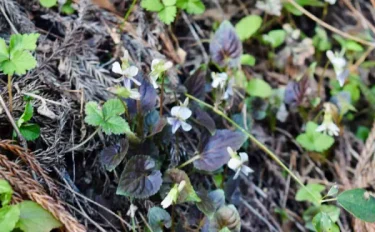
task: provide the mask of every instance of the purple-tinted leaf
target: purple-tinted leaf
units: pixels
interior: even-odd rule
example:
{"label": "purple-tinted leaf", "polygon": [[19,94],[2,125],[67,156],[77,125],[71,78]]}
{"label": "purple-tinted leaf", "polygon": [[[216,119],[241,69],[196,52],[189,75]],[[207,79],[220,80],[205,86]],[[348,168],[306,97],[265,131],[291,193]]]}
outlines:
{"label": "purple-tinted leaf", "polygon": [[287,85],[285,91],[284,102],[292,107],[296,107],[300,105],[303,101],[308,87],[308,78],[305,77],[298,82],[294,81],[290,81]]}
{"label": "purple-tinted leaf", "polygon": [[231,147],[233,150],[237,151],[243,144],[247,138],[243,133],[239,131],[223,130],[217,130],[214,136],[209,139],[203,150],[200,154],[200,158],[194,162],[194,167],[201,170],[210,171],[214,171],[220,168],[230,160],[230,156],[227,151],[227,147]]}
{"label": "purple-tinted leaf", "polygon": [[201,202],[197,202],[196,205],[199,209],[201,211],[207,216],[211,218],[218,209],[225,204],[225,195],[223,190],[219,189],[215,190],[210,192],[211,193],[203,192],[202,192],[197,195],[201,198]]}
{"label": "purple-tinted leaf", "polygon": [[146,198],[157,193],[161,187],[162,181],[162,176],[160,171],[156,169],[156,164],[155,160],[148,156],[138,155],[131,158],[126,165],[124,171],[122,172],[116,194],[125,196],[129,197],[140,198]]}
{"label": "purple-tinted leaf", "polygon": [[184,82],[184,84],[187,89],[188,93],[197,98],[203,100],[205,97],[205,92],[206,78],[205,80],[206,74],[207,72],[205,68],[200,68]]}
{"label": "purple-tinted leaf", "polygon": [[252,117],[256,120],[260,120],[264,119],[267,115],[268,103],[268,101],[258,97],[250,97],[252,98],[247,98],[246,101],[248,108],[251,113]]}
{"label": "purple-tinted leaf", "polygon": [[172,223],[170,214],[165,210],[159,207],[154,207],[148,210],[148,222],[154,232],[162,232],[164,228],[164,227],[169,228],[170,228]]}
{"label": "purple-tinted leaf", "polygon": [[129,143],[127,139],[121,139],[120,143],[119,144],[115,144],[104,148],[100,153],[99,157],[100,161],[105,167],[108,171],[111,171],[115,169],[121,162],[124,158],[127,153],[129,147]]}
{"label": "purple-tinted leaf", "polygon": [[242,43],[239,38],[233,25],[228,21],[223,21],[218,29],[215,34],[210,43],[210,54],[213,61],[219,65],[223,67],[228,66],[233,67],[237,67],[240,63],[240,58],[242,54]]}
{"label": "purple-tinted leaf", "polygon": [[[154,109],[156,105],[157,98],[157,94],[156,91],[151,83],[147,80],[146,79],[140,71],[135,78],[140,82],[141,82],[141,86],[139,88],[139,92],[141,96],[140,98],[141,106],[141,113],[146,113]],[[137,107],[136,100],[131,99],[127,99],[126,102],[127,102],[128,110],[131,115],[133,115],[137,113]]]}
{"label": "purple-tinted leaf", "polygon": [[198,105],[194,110],[194,112],[196,116],[197,123],[198,123],[202,126],[206,128],[211,134],[211,135],[215,134],[216,129],[216,125],[214,121],[210,115],[206,112],[202,110]]}
{"label": "purple-tinted leaf", "polygon": [[161,191],[163,193],[166,195],[174,184],[178,184],[182,181],[185,181],[185,185],[183,189],[179,194],[178,196],[177,203],[192,202],[199,202],[200,200],[193,187],[188,176],[183,170],[175,169],[170,169],[168,170],[167,170],[163,179],[163,185]]}

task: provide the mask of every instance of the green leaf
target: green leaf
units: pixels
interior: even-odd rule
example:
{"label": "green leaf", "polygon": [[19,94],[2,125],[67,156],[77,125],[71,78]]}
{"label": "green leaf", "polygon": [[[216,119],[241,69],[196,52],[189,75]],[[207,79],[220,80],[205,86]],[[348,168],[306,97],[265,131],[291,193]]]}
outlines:
{"label": "green leaf", "polygon": [[260,16],[256,15],[250,15],[243,18],[236,24],[235,28],[237,33],[239,37],[242,41],[250,38],[260,27],[262,23],[262,19]]}
{"label": "green leaf", "polygon": [[9,55],[8,46],[6,44],[5,40],[1,38],[0,39],[0,62],[2,62],[9,59]]}
{"label": "green leaf", "polygon": [[30,52],[26,51],[17,50],[17,51],[11,54],[11,56],[10,60],[4,61],[1,65],[1,67],[4,73],[8,75],[13,75],[14,73],[18,75],[22,75],[26,74],[27,71],[32,69],[36,67],[37,63],[37,62]]}
{"label": "green leaf", "polygon": [[286,38],[286,33],[284,30],[280,29],[276,30],[269,31],[268,34],[263,35],[263,41],[264,41],[268,43],[273,47],[271,48],[276,48],[283,44]]}
{"label": "green leaf", "polygon": [[102,110],[100,109],[98,104],[95,102],[91,101],[91,102],[86,103],[85,110],[86,115],[85,120],[86,123],[93,126],[99,126],[104,122]]}
{"label": "green leaf", "polygon": [[162,0],[163,4],[166,6],[174,6],[176,4],[176,0]]}
{"label": "green leaf", "polygon": [[302,134],[298,135],[296,139],[299,144],[303,146],[306,150],[320,152],[324,152],[322,151],[326,150],[332,146],[334,142],[334,138],[331,136],[319,132],[315,132],[318,126],[316,123],[310,121],[310,122],[307,123],[306,128],[306,132]]}
{"label": "green leaf", "polygon": [[202,14],[205,10],[205,6],[201,0],[177,0],[176,6],[180,8],[186,10],[187,13],[192,14]]}
{"label": "green leaf", "polygon": [[365,142],[368,136],[369,136],[370,130],[368,127],[362,126],[358,126],[358,128],[357,128],[355,136],[362,141]]}
{"label": "green leaf", "polygon": [[320,211],[326,213],[330,218],[333,222],[337,222],[339,218],[340,214],[340,208],[333,205],[321,205],[320,207]]}
{"label": "green leaf", "polygon": [[127,122],[122,118],[119,116],[114,116],[105,121],[101,124],[102,130],[108,135],[112,134],[116,134],[117,135],[126,133],[131,131],[129,126]]}
{"label": "green leaf", "polygon": [[103,118],[106,120],[114,116],[117,116],[122,114],[126,112],[125,111],[124,105],[121,100],[117,99],[111,99],[105,102],[102,109],[103,114]]}
{"label": "green leaf", "polygon": [[58,228],[62,226],[62,224],[54,218],[51,214],[36,203],[31,201],[24,201],[19,203],[20,211],[20,217],[17,223],[16,227],[19,228],[25,232],[49,232],[53,229]]}
{"label": "green leaf", "polygon": [[36,124],[30,123],[26,123],[28,124],[23,124],[19,129],[23,137],[28,141],[33,141],[39,137],[40,135],[40,126]]}
{"label": "green leaf", "polygon": [[364,189],[360,189],[356,188],[358,189],[353,189],[345,191],[338,195],[337,200],[338,202],[343,208],[354,216],[364,221],[374,223],[375,221],[375,198],[368,193]]}
{"label": "green leaf", "polygon": [[159,11],[158,15],[161,21],[168,25],[172,23],[174,20],[176,16],[177,10],[176,6],[168,6]]}
{"label": "green leaf", "polygon": [[164,227],[169,228],[171,227],[172,223],[170,214],[165,210],[159,207],[152,207],[148,212],[148,222],[153,232],[163,232]]}
{"label": "green leaf", "polygon": [[8,206],[4,206],[1,208],[0,209],[0,226],[1,232],[11,232],[15,228],[16,224],[19,219],[20,215],[20,210],[18,206],[19,205],[12,205]]}
{"label": "green leaf", "polygon": [[257,78],[254,78],[250,80],[247,85],[246,90],[249,95],[263,98],[267,98],[271,96],[272,94],[272,89],[270,85],[268,83],[261,79]]}
{"label": "green leaf", "polygon": [[9,183],[5,180],[4,179],[0,179],[0,202],[2,206],[9,204],[12,197],[13,192],[12,188]]}
{"label": "green leaf", "polygon": [[307,201],[312,203],[315,205],[319,205],[322,198],[322,196],[320,193],[326,188],[322,185],[318,184],[308,184],[304,187],[301,187],[298,191],[295,198],[298,201]]}
{"label": "green leaf", "polygon": [[142,0],[141,4],[142,8],[146,9],[148,11],[154,12],[158,12],[162,10],[164,6],[163,5],[160,1],[161,0]]}
{"label": "green leaf", "polygon": [[76,10],[72,7],[72,3],[69,1],[67,1],[61,8],[61,12],[62,12],[67,15],[70,15],[74,13],[75,11]]}
{"label": "green leaf", "polygon": [[335,197],[338,193],[339,190],[337,185],[336,184],[332,186],[329,190],[326,196],[333,197]]}
{"label": "green leaf", "polygon": [[17,51],[23,51],[27,50],[29,51],[33,51],[36,49],[37,45],[36,45],[38,37],[39,39],[40,34],[36,33],[32,33],[30,34],[13,34],[10,39],[9,50],[11,54],[15,53]]}
{"label": "green leaf", "polygon": [[44,7],[50,8],[51,7],[55,6],[57,4],[57,0],[40,0],[40,4]]}
{"label": "green leaf", "polygon": [[17,121],[17,126],[20,127],[21,127],[21,125],[31,120],[31,119],[33,115],[33,107],[30,101],[28,101],[25,106],[24,112],[23,113],[19,119]]}
{"label": "green leaf", "polygon": [[354,41],[350,40],[348,40],[347,42],[346,40],[345,47],[348,51],[360,52],[364,51],[363,47],[358,43]]}
{"label": "green leaf", "polygon": [[313,218],[312,223],[317,231],[318,232],[339,232],[339,228],[331,219],[326,213],[322,212],[320,212]]}
{"label": "green leaf", "polygon": [[241,64],[243,65],[254,66],[256,62],[256,61],[255,57],[249,54],[244,54],[242,55],[241,56]]}

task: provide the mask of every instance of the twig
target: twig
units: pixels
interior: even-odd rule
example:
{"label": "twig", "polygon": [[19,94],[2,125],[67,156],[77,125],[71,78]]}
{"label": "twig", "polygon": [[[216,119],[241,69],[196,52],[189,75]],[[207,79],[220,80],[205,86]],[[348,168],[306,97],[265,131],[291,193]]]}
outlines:
{"label": "twig", "polygon": [[243,199],[241,197],[241,203],[255,215],[263,222],[269,227],[270,231],[274,231],[278,232],[278,230],[268,221],[255,209]]}
{"label": "twig", "polygon": [[0,9],[3,15],[7,21],[10,26],[12,30],[15,34],[19,34],[18,30],[17,30],[7,15],[3,7],[1,6],[0,5]]}
{"label": "twig", "polygon": [[369,41],[367,41],[351,35],[340,30],[332,26],[318,18],[314,15],[305,9],[293,0],[286,0],[290,3],[296,8],[311,19],[327,29],[348,39],[350,39],[360,43],[368,46],[375,47],[375,44]]}
{"label": "twig", "polygon": [[41,100],[43,103],[43,101],[51,103],[57,105],[62,106],[66,108],[69,108],[69,106],[67,106],[61,103],[51,100],[47,99],[35,94],[26,92],[21,92],[21,94],[29,96],[33,98]]}
{"label": "twig", "polygon": [[85,144],[91,139],[100,131],[100,127],[96,129],[89,137],[79,144],[70,149],[64,152],[67,153],[73,151],[79,148]]}

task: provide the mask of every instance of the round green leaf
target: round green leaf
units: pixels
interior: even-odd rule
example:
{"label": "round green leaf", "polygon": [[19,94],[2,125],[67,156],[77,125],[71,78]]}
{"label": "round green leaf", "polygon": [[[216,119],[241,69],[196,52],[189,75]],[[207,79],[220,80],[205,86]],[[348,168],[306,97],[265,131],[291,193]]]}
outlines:
{"label": "round green leaf", "polygon": [[249,54],[243,54],[241,57],[241,64],[243,65],[254,66],[256,62],[256,61],[255,57]]}
{"label": "round green leaf", "polygon": [[19,205],[12,205],[8,206],[5,206],[1,208],[0,209],[0,228],[1,232],[11,232],[15,228],[16,224],[19,219],[20,214],[20,210],[18,206]]}
{"label": "round green leaf", "polygon": [[161,186],[162,182],[162,176],[160,171],[156,169],[156,164],[155,160],[148,156],[141,155],[137,155],[132,157],[127,163],[121,175],[116,194],[121,195],[137,198],[146,198],[158,192]]}
{"label": "round green leaf", "polygon": [[338,203],[347,211],[353,215],[354,216],[364,221],[369,222],[375,222],[375,198],[367,193],[366,194],[366,190],[362,189],[351,189],[353,190],[348,190],[341,193],[337,198]]}
{"label": "round green leaf", "polygon": [[250,15],[243,18],[235,25],[236,31],[239,37],[242,41],[250,38],[260,27],[262,23],[262,19],[260,16],[256,15]]}
{"label": "round green leaf", "polygon": [[261,79],[257,78],[253,78],[248,82],[246,90],[249,95],[263,98],[267,98],[271,96],[272,94],[272,89],[270,85],[268,83]]}
{"label": "round green leaf", "polygon": [[10,201],[13,193],[12,187],[10,185],[6,180],[2,179],[0,179],[0,202],[2,206],[8,205]]}
{"label": "round green leaf", "polygon": [[165,210],[159,207],[154,207],[148,210],[148,222],[153,232],[163,232],[163,229],[164,227],[169,228],[171,227],[171,223],[172,223],[170,214]]}

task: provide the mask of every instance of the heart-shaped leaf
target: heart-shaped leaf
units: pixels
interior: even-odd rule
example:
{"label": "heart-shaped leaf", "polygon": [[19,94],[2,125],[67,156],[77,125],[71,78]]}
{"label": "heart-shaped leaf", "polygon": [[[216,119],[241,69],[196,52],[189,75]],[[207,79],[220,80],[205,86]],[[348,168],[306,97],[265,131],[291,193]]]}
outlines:
{"label": "heart-shaped leaf", "polygon": [[194,72],[194,74],[189,77],[184,83],[184,84],[187,89],[188,93],[197,98],[203,100],[205,97],[205,90],[206,80],[205,78],[207,70],[203,67],[200,67],[199,69]]}
{"label": "heart-shaped leaf", "polygon": [[99,158],[101,163],[105,166],[108,171],[113,171],[121,162],[124,158],[127,153],[129,147],[129,143],[127,139],[121,139],[121,140],[119,144],[115,144],[104,148],[100,153]]}
{"label": "heart-shaped leaf", "polygon": [[217,130],[214,136],[209,139],[203,150],[200,154],[200,158],[194,162],[194,167],[201,170],[210,171],[214,171],[220,168],[230,160],[230,156],[227,151],[227,147],[231,147],[233,150],[237,151],[243,144],[247,138],[242,132],[238,131],[233,131],[224,129],[226,130]]}
{"label": "heart-shaped leaf", "polygon": [[228,21],[223,21],[218,29],[210,43],[210,54],[213,61],[219,65],[223,67],[225,66],[236,67],[240,64],[240,59],[242,52],[243,48],[242,47],[242,43],[239,38],[233,25]]}
{"label": "heart-shaped leaf", "polygon": [[219,189],[212,191],[209,193],[205,192],[198,194],[201,199],[201,202],[197,202],[196,205],[199,209],[199,210],[203,212],[207,217],[212,218],[214,214],[219,208],[225,204],[225,195],[223,190],[222,189]]}
{"label": "heart-shaped leaf", "polygon": [[178,194],[177,203],[192,202],[197,202],[201,201],[201,200],[196,193],[192,185],[188,176],[184,171],[177,169],[170,169],[166,171],[163,181],[163,187],[162,192],[167,194],[170,190],[173,185],[175,184],[179,184],[182,182],[180,181],[185,181],[185,185],[181,192]]}
{"label": "heart-shaped leaf", "polygon": [[148,222],[151,228],[154,232],[163,232],[164,227],[169,228],[171,227],[171,223],[172,223],[170,214],[165,210],[159,207],[154,207],[148,210]]}
{"label": "heart-shaped leaf", "polygon": [[148,156],[141,155],[137,155],[132,157],[127,163],[121,175],[119,183],[116,194],[137,198],[146,198],[158,192],[161,186],[162,182],[162,176],[160,171],[156,169],[156,164],[155,160]]}
{"label": "heart-shaped leaf", "polygon": [[194,109],[194,112],[196,116],[197,123],[198,123],[202,126],[206,128],[211,134],[212,135],[214,135],[216,130],[216,126],[215,122],[212,118],[208,113],[204,111],[203,111],[199,106]]}
{"label": "heart-shaped leaf", "polygon": [[225,228],[225,227],[230,230],[229,231],[233,232],[237,232],[241,231],[241,219],[239,214],[235,206],[233,205],[227,205],[219,208],[215,214],[212,220],[210,220],[209,225],[210,230],[208,231],[219,231]]}
{"label": "heart-shaped leaf", "polygon": [[15,226],[23,231],[28,232],[49,232],[53,229],[58,228],[62,226],[60,222],[55,219],[51,214],[36,203],[31,201],[24,201],[19,203],[20,213],[19,220]]}
{"label": "heart-shaped leaf", "polygon": [[363,189],[358,189],[353,189],[345,191],[338,195],[337,200],[338,202],[343,208],[354,216],[364,221],[373,223],[374,221],[375,223],[375,198],[368,193]]}
{"label": "heart-shaped leaf", "polygon": [[256,15],[250,15],[243,18],[236,24],[235,28],[238,35],[241,40],[243,41],[250,38],[260,27],[262,23],[262,19],[260,16]]}

